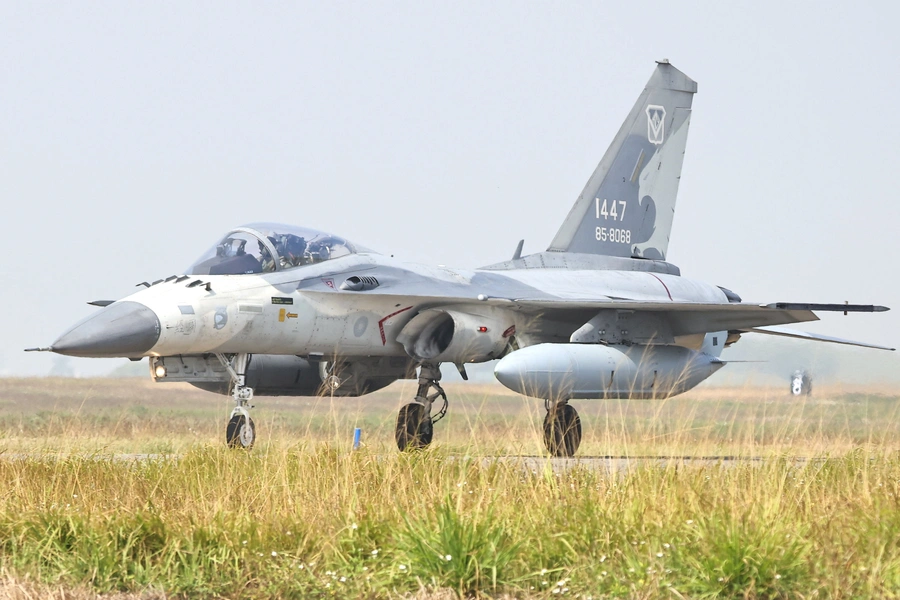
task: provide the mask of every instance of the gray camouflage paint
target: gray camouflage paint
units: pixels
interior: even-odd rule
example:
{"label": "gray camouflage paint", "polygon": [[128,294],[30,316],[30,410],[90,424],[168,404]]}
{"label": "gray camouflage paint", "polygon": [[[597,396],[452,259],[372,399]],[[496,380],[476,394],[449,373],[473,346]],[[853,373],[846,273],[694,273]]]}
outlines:
{"label": "gray camouflage paint", "polygon": [[665,61],[657,67],[572,209],[550,246],[548,251],[584,253],[665,260],[674,213],[678,186],[687,138],[693,94],[697,92],[697,84],[683,73]]}

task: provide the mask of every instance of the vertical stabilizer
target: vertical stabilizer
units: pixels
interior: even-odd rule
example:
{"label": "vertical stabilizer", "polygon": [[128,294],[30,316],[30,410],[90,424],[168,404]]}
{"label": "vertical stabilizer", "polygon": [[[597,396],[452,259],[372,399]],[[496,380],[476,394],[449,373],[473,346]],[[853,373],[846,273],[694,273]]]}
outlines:
{"label": "vertical stabilizer", "polygon": [[665,260],[686,144],[693,95],[697,90],[697,83],[666,61],[660,61],[649,81],[549,247],[549,251],[586,253]]}

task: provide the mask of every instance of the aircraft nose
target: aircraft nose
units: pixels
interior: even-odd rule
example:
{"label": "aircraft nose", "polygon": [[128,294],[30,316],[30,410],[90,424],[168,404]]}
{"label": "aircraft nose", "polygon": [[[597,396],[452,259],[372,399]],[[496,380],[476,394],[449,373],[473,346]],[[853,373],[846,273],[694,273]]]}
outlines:
{"label": "aircraft nose", "polygon": [[141,356],[155,345],[159,338],[161,326],[158,317],[152,310],[140,303],[129,301],[123,301],[109,305],[74,326],[56,340],[50,348],[54,353],[80,357],[136,357]]}

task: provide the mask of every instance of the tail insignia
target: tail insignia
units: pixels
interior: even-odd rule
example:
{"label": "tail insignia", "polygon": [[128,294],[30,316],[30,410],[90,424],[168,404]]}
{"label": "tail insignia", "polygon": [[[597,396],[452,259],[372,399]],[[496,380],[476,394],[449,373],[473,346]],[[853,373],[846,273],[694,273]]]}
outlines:
{"label": "tail insignia", "polygon": [[663,143],[664,139],[665,119],[666,112],[664,106],[652,105],[648,105],[646,109],[648,132],[648,140],[653,144],[659,145]]}

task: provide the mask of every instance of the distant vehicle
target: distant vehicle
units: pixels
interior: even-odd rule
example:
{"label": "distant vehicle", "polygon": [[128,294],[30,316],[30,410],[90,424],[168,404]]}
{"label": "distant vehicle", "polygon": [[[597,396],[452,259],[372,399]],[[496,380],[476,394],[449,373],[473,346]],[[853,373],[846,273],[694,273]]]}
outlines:
{"label": "distant vehicle", "polygon": [[792,373],[790,390],[792,395],[796,396],[805,395],[811,395],[812,391],[812,377],[807,371],[801,370],[797,370]]}
{"label": "distant vehicle", "polygon": [[[679,268],[666,260],[696,83],[666,61],[660,62],[547,250],[523,257],[521,242],[510,260],[469,271],[404,263],[337,236],[307,228],[262,223],[232,229],[184,273],[142,285],[146,288],[120,301],[95,301],[98,311],[59,337],[49,348],[31,348],[82,357],[148,357],[154,381],[180,381],[233,396],[236,405],[226,429],[226,442],[233,447],[252,447],[256,436],[249,405],[255,395],[362,395],[384,387],[398,379],[418,379],[417,394],[398,413],[395,441],[401,450],[426,446],[432,441],[433,425],[447,410],[447,396],[440,384],[440,363],[453,363],[465,380],[465,364],[500,359],[493,373],[502,384],[519,393],[545,399],[544,439],[551,454],[571,457],[580,445],[583,425],[570,399],[663,398],[689,390],[724,366],[719,354],[747,331],[879,348],[871,345],[771,326],[819,319],[812,311],[877,312],[889,310],[875,305],[745,302],[729,289],[681,277]],[[440,235],[440,210],[424,197],[416,215],[402,215],[414,226],[430,226]],[[522,210],[511,198],[509,210]],[[496,236],[506,231],[498,222]]]}

